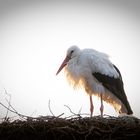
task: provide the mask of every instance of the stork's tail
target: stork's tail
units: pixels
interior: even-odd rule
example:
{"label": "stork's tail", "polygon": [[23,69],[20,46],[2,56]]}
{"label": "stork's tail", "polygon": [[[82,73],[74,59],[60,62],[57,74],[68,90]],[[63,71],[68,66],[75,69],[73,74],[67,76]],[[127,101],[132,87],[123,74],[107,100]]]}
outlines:
{"label": "stork's tail", "polygon": [[[112,105],[116,111],[120,114],[124,114],[123,113],[130,115],[134,113],[133,112],[128,101],[126,96],[124,92],[123,96],[125,97],[120,99],[118,98],[113,94],[112,94],[109,92],[105,93],[107,94],[103,94],[103,96],[102,96],[104,101]],[[99,97],[100,97],[100,94],[95,94]]]}
{"label": "stork's tail", "polygon": [[119,110],[120,115],[122,113],[127,113],[128,115],[132,115],[133,113],[133,112],[127,99],[125,103],[126,104],[123,104],[120,111]]}

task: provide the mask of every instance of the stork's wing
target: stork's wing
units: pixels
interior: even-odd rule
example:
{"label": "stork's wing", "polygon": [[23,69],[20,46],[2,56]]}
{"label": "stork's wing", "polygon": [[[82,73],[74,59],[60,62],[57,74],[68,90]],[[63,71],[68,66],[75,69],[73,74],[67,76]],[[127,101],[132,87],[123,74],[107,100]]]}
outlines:
{"label": "stork's wing", "polygon": [[126,96],[125,91],[124,93],[123,83],[120,71],[118,69],[114,64],[113,66],[117,72],[118,72],[119,76],[118,78],[111,77],[107,75],[99,73],[100,72],[94,72],[93,75],[99,82],[101,82],[104,87],[105,87],[117,97],[117,98],[121,100],[121,101],[125,106],[128,112],[128,114],[132,114],[133,113],[130,106]]}

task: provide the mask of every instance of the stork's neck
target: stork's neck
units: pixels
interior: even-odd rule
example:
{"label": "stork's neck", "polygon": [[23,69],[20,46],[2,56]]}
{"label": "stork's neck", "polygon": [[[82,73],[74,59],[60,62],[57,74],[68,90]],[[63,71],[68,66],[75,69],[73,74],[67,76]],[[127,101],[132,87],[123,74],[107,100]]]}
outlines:
{"label": "stork's neck", "polygon": [[68,63],[68,65],[73,65],[73,67],[76,67],[78,64],[78,59],[79,55],[77,56],[76,56],[70,59]]}

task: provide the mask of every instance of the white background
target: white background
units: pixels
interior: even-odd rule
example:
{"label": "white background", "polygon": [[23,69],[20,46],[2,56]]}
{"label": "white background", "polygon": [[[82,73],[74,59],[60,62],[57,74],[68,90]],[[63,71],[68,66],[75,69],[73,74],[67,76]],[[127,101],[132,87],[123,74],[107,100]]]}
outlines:
{"label": "white background", "polygon": [[[48,105],[49,99],[51,102],[51,108],[54,114],[58,115],[65,112],[65,116],[69,116],[70,114],[68,109],[63,105],[68,105],[77,114],[82,107],[81,113],[89,113],[89,98],[83,90],[74,91],[68,84],[65,78],[63,70],[58,76],[55,75],[66,54],[66,50],[72,45],[76,45],[82,48],[92,48],[107,53],[110,57],[111,61],[119,68],[122,74],[126,93],[135,116],[140,117],[140,86],[139,82],[140,76],[140,2],[135,0],[129,1],[131,0],[93,1],[66,1],[55,1],[51,0],[46,1],[40,0],[36,1],[26,0],[22,1],[10,0],[1,0],[0,3],[0,102],[8,106],[6,101],[9,97],[5,93],[5,89],[11,96],[11,104],[18,112],[22,114],[35,116],[42,115],[50,115]],[[105,108],[104,113],[110,115],[118,115],[110,105],[105,104]],[[99,115],[100,101],[98,98],[94,97],[94,104],[95,106],[94,115]],[[0,118],[4,117],[7,110],[0,106]]]}

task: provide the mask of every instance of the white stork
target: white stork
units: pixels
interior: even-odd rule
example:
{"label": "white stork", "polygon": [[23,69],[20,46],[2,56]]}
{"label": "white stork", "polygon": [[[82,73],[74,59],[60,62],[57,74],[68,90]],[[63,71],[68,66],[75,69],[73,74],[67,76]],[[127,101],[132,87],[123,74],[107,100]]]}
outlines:
{"label": "white stork", "polygon": [[56,75],[65,67],[65,70],[67,78],[70,84],[72,84],[74,88],[75,87],[79,86],[83,87],[89,96],[90,98],[90,108],[91,116],[92,116],[94,108],[92,99],[92,95],[99,96],[101,100],[101,105],[100,110],[102,118],[103,116],[103,110],[104,108],[103,104],[103,100],[108,103],[112,105],[119,114],[120,114],[124,113],[129,115],[133,113],[126,96],[123,85],[122,77],[120,72],[117,67],[114,64],[113,65],[109,59],[108,55],[105,54],[97,51],[93,49],[84,49],[82,50],[76,46],[71,46],[67,51],[67,53],[66,57],[57,72]]}

